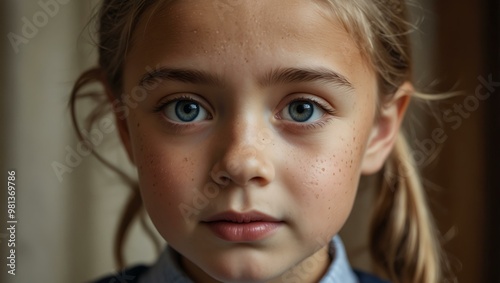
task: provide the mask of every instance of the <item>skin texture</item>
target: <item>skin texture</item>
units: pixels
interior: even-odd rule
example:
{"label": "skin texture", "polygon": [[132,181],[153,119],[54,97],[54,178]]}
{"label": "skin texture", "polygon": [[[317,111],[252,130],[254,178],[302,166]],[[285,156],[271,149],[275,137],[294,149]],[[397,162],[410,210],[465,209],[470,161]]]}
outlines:
{"label": "skin texture", "polygon": [[[120,135],[130,157],[138,169],[141,192],[147,211],[159,232],[169,244],[182,255],[182,266],[195,282],[318,282],[331,262],[327,252],[328,241],[341,229],[351,210],[361,174],[379,170],[390,151],[408,100],[404,92],[386,107],[378,110],[380,118],[375,121],[378,94],[376,76],[359,52],[357,46],[325,7],[311,1],[279,0],[241,1],[224,9],[214,4],[221,1],[189,0],[163,6],[145,13],[134,33],[133,41],[124,68],[124,94],[131,94],[140,86],[148,90],[145,98],[132,105],[126,120],[119,120]],[[277,231],[261,240],[246,242],[223,241],[202,223],[203,219],[225,211],[243,212],[258,211],[283,221]],[[351,86],[322,81],[265,82],[270,73],[288,68],[326,70],[340,74]],[[217,82],[184,82],[163,77],[153,79],[146,74],[152,69],[186,69],[204,72],[218,78]],[[168,104],[170,100],[188,98],[204,108],[206,113],[193,122],[185,123],[175,121],[175,101]],[[290,103],[295,100],[317,103],[314,119],[304,122],[293,121],[288,112]]]}

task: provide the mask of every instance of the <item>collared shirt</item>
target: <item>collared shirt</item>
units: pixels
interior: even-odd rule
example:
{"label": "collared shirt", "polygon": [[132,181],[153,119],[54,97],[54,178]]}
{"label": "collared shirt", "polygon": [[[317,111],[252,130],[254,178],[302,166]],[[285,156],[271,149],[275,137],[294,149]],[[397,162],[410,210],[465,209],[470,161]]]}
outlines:
{"label": "collared shirt", "polygon": [[[156,283],[160,282],[177,283],[193,283],[178,264],[179,254],[172,249],[167,247],[158,260],[139,280],[140,283]],[[332,239],[329,245],[329,254],[332,259],[332,261],[326,273],[319,283],[336,283],[340,282],[345,283],[358,283],[358,280],[349,263],[347,257],[341,238],[337,236]]]}

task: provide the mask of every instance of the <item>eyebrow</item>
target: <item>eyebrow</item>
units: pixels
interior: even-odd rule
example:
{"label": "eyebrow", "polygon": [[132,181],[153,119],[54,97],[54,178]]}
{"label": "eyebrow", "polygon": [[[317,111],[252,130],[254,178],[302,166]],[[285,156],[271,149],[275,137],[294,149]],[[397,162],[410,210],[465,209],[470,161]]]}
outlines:
{"label": "eyebrow", "polygon": [[259,81],[259,85],[266,86],[277,84],[297,83],[306,82],[321,82],[335,85],[336,86],[345,88],[348,91],[354,91],[354,87],[346,77],[336,72],[326,68],[318,67],[320,68],[281,68],[272,70],[269,74]]}
{"label": "eyebrow", "polygon": [[202,71],[186,69],[162,68],[158,68],[153,71],[147,73],[139,80],[139,86],[143,87],[144,86],[159,80],[161,81],[166,80],[176,81],[181,82],[193,84],[200,84],[220,86],[224,86],[226,84],[218,76]]}
{"label": "eyebrow", "polygon": [[[281,68],[274,69],[258,80],[259,85],[263,87],[279,84],[297,83],[306,82],[321,82],[336,85],[334,86],[345,88],[346,91],[354,91],[354,87],[345,76],[329,69],[328,68]],[[161,67],[145,74],[139,81],[139,86],[144,86],[155,81],[169,80],[193,84],[202,84],[223,87],[227,85],[222,78],[204,71],[188,69],[167,68]]]}

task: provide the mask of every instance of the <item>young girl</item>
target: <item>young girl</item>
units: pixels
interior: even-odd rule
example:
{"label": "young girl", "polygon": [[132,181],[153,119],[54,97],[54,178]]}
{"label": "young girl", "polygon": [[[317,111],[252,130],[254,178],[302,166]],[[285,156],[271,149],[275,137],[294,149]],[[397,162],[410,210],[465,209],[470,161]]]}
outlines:
{"label": "young girl", "polygon": [[[131,1],[105,0],[99,15],[99,65],[80,76],[72,93],[72,108],[74,117],[75,103],[87,83],[98,82],[103,85],[108,102],[113,108],[121,140],[139,175],[138,188],[121,227],[120,246],[131,216],[142,202],[156,228],[169,245],[154,265],[136,267],[99,282],[383,282],[374,276],[351,270],[341,241],[337,234],[350,214],[361,176],[381,172],[377,198],[370,240],[371,253],[379,276],[394,282],[442,282],[442,255],[421,185],[412,166],[408,148],[399,130],[407,106],[414,91],[411,82],[411,65],[405,4],[397,0],[241,0]],[[102,107],[92,117],[96,122]]]}

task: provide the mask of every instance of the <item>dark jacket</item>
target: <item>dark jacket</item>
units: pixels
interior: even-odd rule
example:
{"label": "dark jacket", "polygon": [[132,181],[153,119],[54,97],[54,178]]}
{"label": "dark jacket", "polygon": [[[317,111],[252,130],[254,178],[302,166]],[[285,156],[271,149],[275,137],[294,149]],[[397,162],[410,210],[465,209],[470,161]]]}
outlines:
{"label": "dark jacket", "polygon": [[[100,279],[94,283],[137,283],[141,275],[145,273],[149,269],[147,266],[141,265],[123,271],[119,274]],[[382,280],[372,275],[359,271],[355,270],[354,272],[358,278],[360,283],[389,283],[388,281]],[[166,282],[157,282],[160,283],[168,283]],[[167,282],[170,283],[175,283],[173,282]]]}

